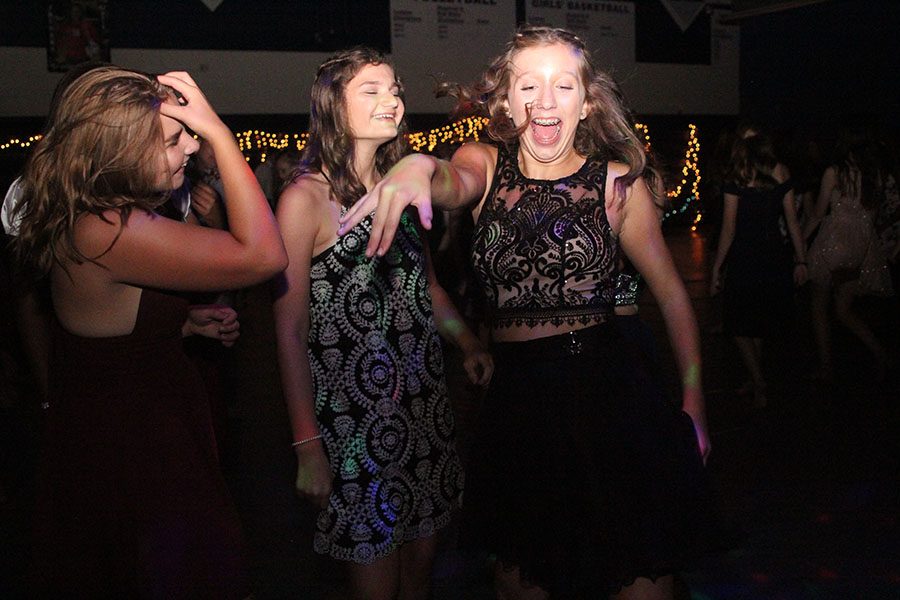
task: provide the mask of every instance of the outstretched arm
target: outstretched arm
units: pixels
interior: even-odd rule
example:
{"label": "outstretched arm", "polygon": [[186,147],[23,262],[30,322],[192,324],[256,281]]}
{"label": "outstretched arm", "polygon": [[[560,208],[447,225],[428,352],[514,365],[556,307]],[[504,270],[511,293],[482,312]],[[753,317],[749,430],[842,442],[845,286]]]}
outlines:
{"label": "outstretched arm", "polygon": [[721,271],[726,258],[733,242],[735,233],[739,199],[737,195],[729,193],[724,194],[723,216],[716,254],[712,270],[710,285],[710,294],[714,295],[722,289]]}
{"label": "outstretched arm", "polygon": [[347,232],[369,214],[374,213],[371,232],[366,252],[368,256],[383,255],[391,245],[403,211],[411,205],[417,208],[422,226],[426,229],[431,229],[432,205],[449,210],[468,206],[483,199],[495,157],[493,148],[479,143],[469,143],[460,147],[449,162],[425,154],[412,154],[399,161],[372,190],[362,197],[341,219],[339,234]]}

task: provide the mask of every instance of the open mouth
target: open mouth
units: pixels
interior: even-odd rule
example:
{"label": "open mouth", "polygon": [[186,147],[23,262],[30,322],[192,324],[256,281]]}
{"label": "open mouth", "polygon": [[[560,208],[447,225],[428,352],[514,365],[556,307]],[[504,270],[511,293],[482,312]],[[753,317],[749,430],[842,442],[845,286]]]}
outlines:
{"label": "open mouth", "polygon": [[551,144],[556,142],[559,138],[561,130],[561,120],[558,118],[533,118],[531,121],[531,126],[535,140],[541,144]]}
{"label": "open mouth", "polygon": [[393,122],[395,118],[395,114],[393,113],[381,113],[383,114],[378,114],[373,117],[374,119],[379,120],[389,120]]}

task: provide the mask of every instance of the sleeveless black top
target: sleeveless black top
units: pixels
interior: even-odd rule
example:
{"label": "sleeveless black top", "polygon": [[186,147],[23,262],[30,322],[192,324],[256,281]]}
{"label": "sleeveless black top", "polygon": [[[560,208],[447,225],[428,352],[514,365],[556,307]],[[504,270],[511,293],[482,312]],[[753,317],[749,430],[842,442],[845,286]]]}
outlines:
{"label": "sleeveless black top", "polygon": [[507,148],[500,145],[492,186],[475,226],[472,253],[475,270],[492,312],[493,327],[587,324],[604,320],[614,305],[618,244],[605,213],[605,189],[608,163],[598,156],[589,157],[575,174],[556,180],[538,180],[526,178],[520,171],[517,161],[517,147]]}

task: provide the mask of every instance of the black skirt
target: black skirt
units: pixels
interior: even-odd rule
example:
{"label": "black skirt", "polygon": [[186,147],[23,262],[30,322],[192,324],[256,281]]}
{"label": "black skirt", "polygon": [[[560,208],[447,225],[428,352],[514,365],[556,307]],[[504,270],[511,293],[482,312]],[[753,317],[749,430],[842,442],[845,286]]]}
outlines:
{"label": "black skirt", "polygon": [[684,568],[710,545],[712,528],[708,488],[691,418],[668,401],[664,390],[639,351],[613,324],[607,323],[576,332],[524,342],[496,344],[493,349],[496,368],[487,402],[480,418],[467,475],[461,542],[464,548],[494,553],[506,567],[519,567],[522,579],[548,590],[554,598],[596,598],[634,582],[637,577],[657,578]]}

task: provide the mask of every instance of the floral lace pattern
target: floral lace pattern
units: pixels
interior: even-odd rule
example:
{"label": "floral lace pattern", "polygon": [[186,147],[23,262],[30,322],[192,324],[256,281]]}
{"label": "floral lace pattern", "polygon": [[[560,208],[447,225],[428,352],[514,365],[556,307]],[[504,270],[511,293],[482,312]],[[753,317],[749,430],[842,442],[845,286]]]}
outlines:
{"label": "floral lace pattern", "polygon": [[605,213],[605,193],[607,162],[599,157],[589,157],[576,173],[558,180],[535,180],[526,178],[518,167],[515,149],[500,147],[491,191],[475,226],[472,251],[475,270],[493,312],[492,319],[494,327],[555,325],[599,322],[610,313],[614,303],[616,266],[618,244]]}

